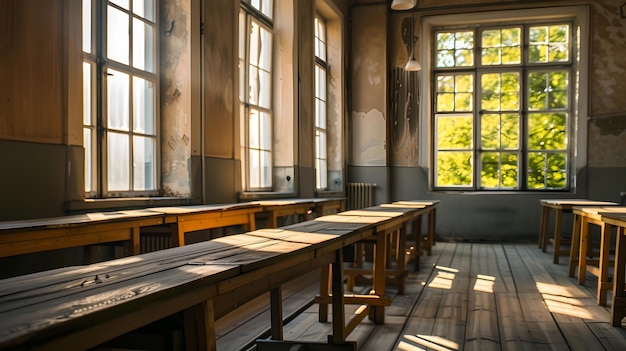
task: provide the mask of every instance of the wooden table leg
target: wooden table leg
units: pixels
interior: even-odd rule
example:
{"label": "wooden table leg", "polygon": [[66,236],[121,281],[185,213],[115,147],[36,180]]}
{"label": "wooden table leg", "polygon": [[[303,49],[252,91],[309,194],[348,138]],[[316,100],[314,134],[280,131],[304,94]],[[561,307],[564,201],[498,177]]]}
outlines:
{"label": "wooden table leg", "polygon": [[540,226],[539,245],[543,252],[546,252],[547,244],[548,240],[547,236],[548,236],[549,221],[550,217],[550,211],[551,211],[550,207],[543,205],[542,208],[541,222]]}
{"label": "wooden table leg", "polygon": [[[383,232],[377,234],[377,240],[375,250],[373,273],[373,290],[376,295],[380,296],[384,296],[385,292],[386,274],[386,255],[387,251],[386,247],[387,237],[389,233]],[[385,319],[384,306],[373,306],[373,320],[378,324],[383,324]]]}
{"label": "wooden table leg", "polygon": [[216,342],[215,329],[214,308],[212,300],[208,300],[192,307],[184,311],[185,326],[184,329],[186,349],[190,350],[213,351],[217,351]]}
{"label": "wooden table leg", "polygon": [[415,239],[415,246],[413,251],[414,261],[414,271],[416,272],[419,270],[421,253],[422,233],[422,215],[421,215],[413,221],[412,230],[413,235]]}
{"label": "wooden table leg", "polygon": [[572,243],[570,249],[569,265],[569,269],[568,273],[569,277],[575,277],[576,266],[579,266],[580,262],[580,250],[582,237],[581,232],[581,216],[574,213],[574,225],[572,233]]}
{"label": "wooden table leg", "polygon": [[615,255],[614,272],[613,295],[610,318],[611,322],[614,327],[621,327],[621,321],[626,314],[626,295],[624,289],[626,269],[626,239],[624,236],[625,232],[623,227],[617,227],[617,233]]}
{"label": "wooden table leg", "polygon": [[[587,255],[589,243],[589,224],[587,220],[583,218],[580,224],[581,228],[580,233],[580,238],[578,268],[578,285],[584,285],[585,283],[586,272],[587,266]],[[573,237],[572,239],[572,245],[574,245]]]}
{"label": "wooden table leg", "polygon": [[333,333],[330,338],[331,343],[336,344],[341,344],[346,341],[345,326],[345,308],[344,301],[343,278],[343,252],[341,249],[336,251],[335,256],[335,262],[331,264],[332,270],[332,307]]}
{"label": "wooden table leg", "polygon": [[562,214],[562,210],[560,209],[556,209],[555,227],[553,243],[553,261],[554,265],[559,263],[559,258],[561,242],[561,228]]}
{"label": "wooden table leg", "polygon": [[[320,277],[320,294],[319,294],[321,298],[327,298],[330,294],[331,283],[330,280],[330,274],[331,266],[329,265],[321,268]],[[328,304],[321,301],[318,305],[319,311],[318,321],[322,323],[328,322]]]}
{"label": "wooden table leg", "polygon": [[613,283],[609,281],[608,277],[610,260],[609,259],[610,255],[611,233],[612,225],[604,223],[601,227],[600,259],[599,264],[599,271],[597,293],[597,303],[602,306],[606,306],[607,302],[607,292],[612,289]]}
{"label": "wooden table leg", "polygon": [[270,307],[271,318],[271,340],[283,340],[283,330],[282,295],[281,286],[271,289],[270,293],[271,309]]}

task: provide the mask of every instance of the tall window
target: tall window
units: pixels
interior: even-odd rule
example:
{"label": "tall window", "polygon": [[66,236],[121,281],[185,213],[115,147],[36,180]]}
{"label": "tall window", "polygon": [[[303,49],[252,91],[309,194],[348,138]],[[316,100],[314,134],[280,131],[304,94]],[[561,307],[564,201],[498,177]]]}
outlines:
{"label": "tall window", "polygon": [[443,189],[447,188],[477,190],[564,190],[570,187],[570,165],[573,147],[571,134],[576,74],[574,69],[576,36],[575,26],[570,22],[515,24],[480,26],[453,29],[439,28],[433,32],[434,115],[435,119],[434,183],[436,188]]}
{"label": "tall window", "polygon": [[242,157],[245,163],[246,190],[270,190],[272,186],[272,45],[272,10],[273,4],[271,0],[243,0],[239,26],[239,56],[241,113],[243,117],[244,131],[242,138],[244,151]]}
{"label": "tall window", "polygon": [[326,24],[324,20],[317,15],[314,20],[315,34],[315,57],[316,61],[315,68],[315,154],[316,188],[319,190],[324,190],[328,188],[327,172],[328,168],[327,153],[327,74],[326,43]]}
{"label": "tall window", "polygon": [[156,0],[83,0],[83,58],[84,104],[85,190],[88,196],[104,196],[153,195],[158,191],[157,162],[158,135],[157,108],[158,78],[157,73],[157,31]]}

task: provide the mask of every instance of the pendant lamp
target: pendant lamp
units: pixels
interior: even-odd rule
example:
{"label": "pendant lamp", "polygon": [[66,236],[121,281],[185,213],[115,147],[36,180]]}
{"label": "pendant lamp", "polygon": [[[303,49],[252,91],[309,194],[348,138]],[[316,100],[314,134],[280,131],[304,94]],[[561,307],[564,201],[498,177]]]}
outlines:
{"label": "pendant lamp", "polygon": [[413,8],[416,4],[416,0],[393,0],[391,5],[391,9],[394,10],[409,10]]}
{"label": "pendant lamp", "polygon": [[414,36],[414,14],[412,14],[411,21],[411,36],[412,40],[411,47],[411,55],[404,68],[405,71],[420,71],[422,67],[420,63],[415,58],[414,52],[417,39],[418,38]]}

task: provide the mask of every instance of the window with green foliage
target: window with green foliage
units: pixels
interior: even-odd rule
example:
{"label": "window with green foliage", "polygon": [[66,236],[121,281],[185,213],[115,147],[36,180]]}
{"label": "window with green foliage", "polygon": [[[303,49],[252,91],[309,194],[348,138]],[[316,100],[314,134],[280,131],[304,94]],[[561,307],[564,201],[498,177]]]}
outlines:
{"label": "window with green foliage", "polygon": [[496,26],[447,29],[439,28],[434,31],[433,85],[434,107],[434,186],[439,189],[480,190],[567,190],[570,186],[570,166],[572,152],[571,133],[574,93],[574,33],[572,23],[553,23],[511,24]]}

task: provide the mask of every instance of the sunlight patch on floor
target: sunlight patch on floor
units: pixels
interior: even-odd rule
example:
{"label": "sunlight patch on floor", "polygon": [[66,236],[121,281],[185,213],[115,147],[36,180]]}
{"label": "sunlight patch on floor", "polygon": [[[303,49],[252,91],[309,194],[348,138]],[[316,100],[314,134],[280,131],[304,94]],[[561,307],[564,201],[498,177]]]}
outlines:
{"label": "sunlight patch on floor", "polygon": [[476,291],[491,293],[494,293],[494,288],[496,277],[486,275],[478,274],[473,289]]}
{"label": "sunlight patch on floor", "polygon": [[459,349],[459,345],[452,341],[439,336],[429,335],[411,335],[407,334],[403,336],[403,340],[398,344],[397,350],[405,351],[409,351],[426,350],[426,348],[430,350],[443,351],[451,351]]}

